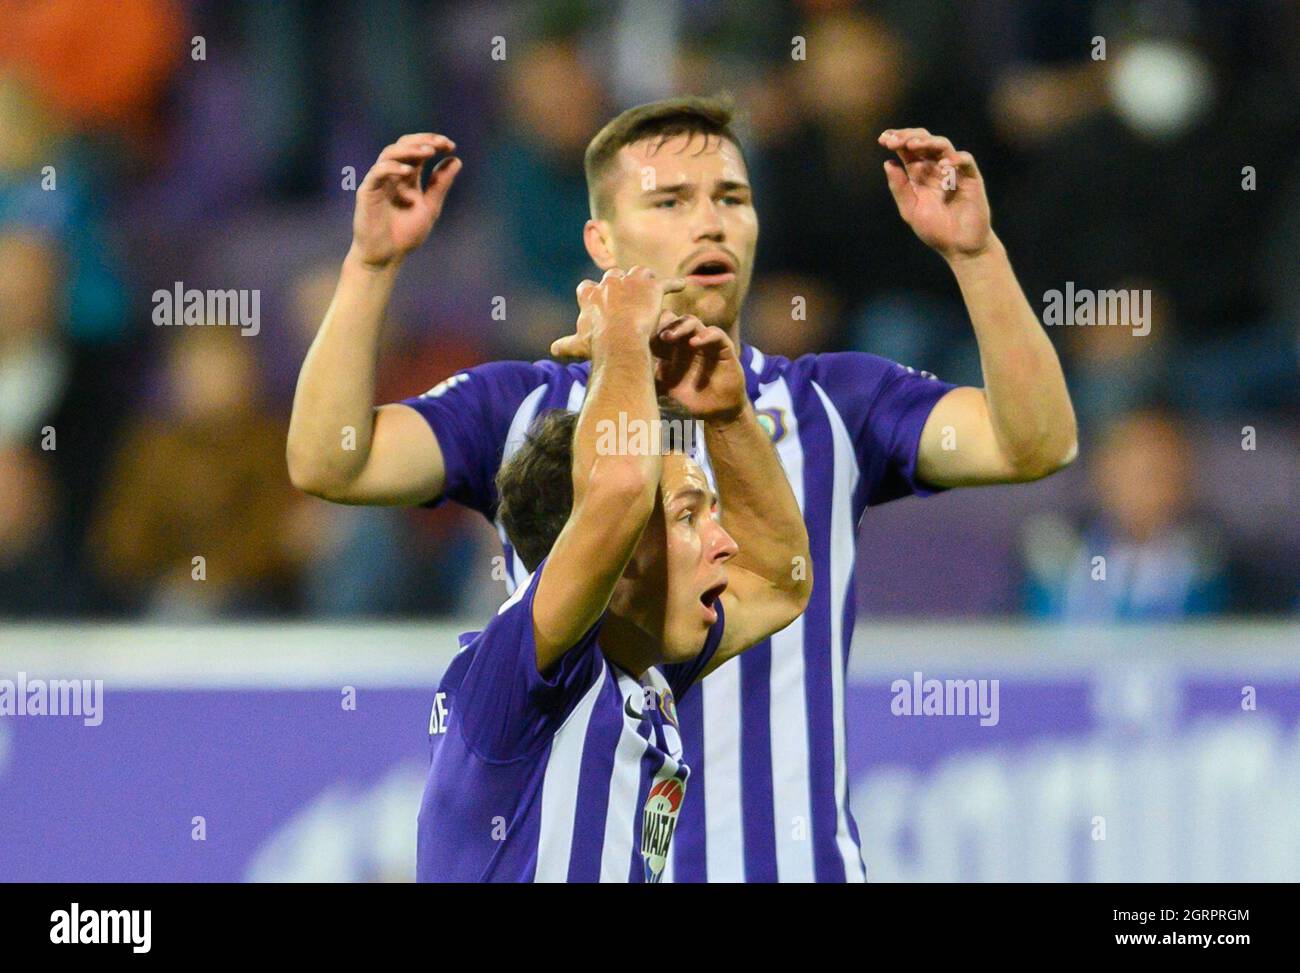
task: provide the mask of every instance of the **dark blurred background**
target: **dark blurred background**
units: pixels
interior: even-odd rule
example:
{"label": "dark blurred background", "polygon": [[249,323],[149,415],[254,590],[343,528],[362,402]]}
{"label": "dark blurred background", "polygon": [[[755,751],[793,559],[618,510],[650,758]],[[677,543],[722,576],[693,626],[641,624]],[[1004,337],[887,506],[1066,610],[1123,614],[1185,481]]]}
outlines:
{"label": "dark blurred background", "polygon": [[[573,286],[593,271],[580,242],[587,202],[580,158],[588,139],[619,109],[673,93],[731,90],[746,115],[742,130],[761,222],[758,271],[742,323],[746,339],[774,355],[850,349],[874,352],[961,383],[982,384],[974,339],[950,273],[896,216],[874,138],[884,127],[925,126],[975,153],[989,186],[995,224],[1035,308],[1051,288],[1144,288],[1153,294],[1151,334],[1120,327],[1048,329],[1062,356],[1082,427],[1080,461],[1049,481],[890,503],[863,518],[857,597],[866,616],[1025,616],[1074,620],[1168,619],[1297,611],[1300,354],[1300,2],[905,1],[876,3],[661,0],[652,3],[170,2],[163,0],[0,0],[0,615],[12,618],[201,618],[483,615],[505,592],[491,576],[497,537],[480,517],[449,505],[426,511],[334,507],[291,490],[282,453],[296,370],[326,307],[350,236],[352,190],[382,147],[404,132],[435,130],[456,139],[465,168],[431,240],[406,263],[389,319],[379,381],[381,402],[420,393],[464,366],[496,358],[537,358],[574,322]],[[155,327],[151,294],[184,287],[258,290],[261,329]],[[807,299],[807,321],[791,320],[792,296]],[[1118,585],[1094,584],[1097,556]],[[493,298],[506,298],[506,320],[493,320]],[[793,38],[806,40],[806,59],[791,58]]]}

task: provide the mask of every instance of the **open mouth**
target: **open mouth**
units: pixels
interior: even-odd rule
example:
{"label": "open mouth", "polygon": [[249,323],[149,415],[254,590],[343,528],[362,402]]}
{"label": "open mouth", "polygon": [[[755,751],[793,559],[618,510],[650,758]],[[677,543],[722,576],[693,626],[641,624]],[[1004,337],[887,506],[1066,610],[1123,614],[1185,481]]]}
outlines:
{"label": "open mouth", "polygon": [[703,592],[700,596],[700,601],[705,610],[705,614],[711,623],[717,620],[716,603],[727,587],[727,581],[722,581]]}
{"label": "open mouth", "polygon": [[735,267],[733,262],[728,258],[722,255],[707,255],[705,258],[695,263],[687,276],[688,281],[705,286],[727,283],[735,279]]}

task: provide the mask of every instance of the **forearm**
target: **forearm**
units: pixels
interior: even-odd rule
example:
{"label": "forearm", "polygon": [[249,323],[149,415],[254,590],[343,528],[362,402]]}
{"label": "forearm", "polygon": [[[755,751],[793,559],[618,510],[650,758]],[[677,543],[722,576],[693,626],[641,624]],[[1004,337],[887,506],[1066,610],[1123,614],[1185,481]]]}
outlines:
{"label": "forearm", "polygon": [[715,476],[723,524],[740,548],[733,563],[769,581],[776,587],[793,589],[811,580],[808,536],[802,515],[769,436],[759,424],[752,405],[747,402],[739,416],[728,422],[708,422],[704,423],[707,452]]}
{"label": "forearm", "polygon": [[662,457],[628,453],[608,431],[618,428],[620,411],[628,422],[647,419],[655,403],[649,360],[630,345],[612,348],[609,355],[595,352],[588,392],[573,437],[573,506],[566,526],[551,551],[551,566],[543,577],[534,608],[534,624],[539,636],[539,664],[544,668],[556,651],[562,651],[603,612],[654,510]]}
{"label": "forearm", "polygon": [[977,256],[949,260],[976,334],[990,418],[1002,454],[1017,468],[1028,470],[1053,469],[1071,460],[1076,446],[1076,420],[1059,358],[1017,280],[1003,245],[995,236],[990,246]]}
{"label": "forearm", "polygon": [[[289,428],[287,453],[291,477],[299,487],[345,483],[356,477],[365,466],[371,446],[376,371],[380,332],[399,266],[397,261],[381,269],[367,267],[351,252],[344,260],[334,297],[304,361],[297,384]],[[347,445],[355,448],[343,448],[347,429],[353,430]]]}
{"label": "forearm", "polygon": [[[575,503],[589,489],[597,473],[607,472],[626,485],[633,480],[646,484],[651,502],[659,480],[662,458],[655,449],[631,450],[638,428],[647,434],[639,442],[650,444],[648,432],[658,423],[659,409],[654,387],[652,358],[647,342],[629,339],[628,334],[594,338],[591,379],[575,434],[574,451]],[[627,441],[622,440],[621,431],[629,433]]]}
{"label": "forearm", "polygon": [[658,419],[648,332],[662,301],[662,291],[645,270],[633,269],[626,278],[618,271],[608,271],[599,285],[586,280],[579,286],[580,326],[589,323],[591,371],[586,395],[573,432],[571,468],[573,497],[568,519],[550,549],[546,566],[537,582],[532,609],[539,671],[546,672],[604,612],[654,510],[663,458],[654,450],[634,450],[622,434]]}

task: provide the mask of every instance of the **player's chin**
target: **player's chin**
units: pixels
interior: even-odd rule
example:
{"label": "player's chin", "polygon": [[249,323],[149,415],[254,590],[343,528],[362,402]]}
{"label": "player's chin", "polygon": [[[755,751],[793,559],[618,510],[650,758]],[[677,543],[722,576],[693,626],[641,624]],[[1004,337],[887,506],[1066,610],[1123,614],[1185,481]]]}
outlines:
{"label": "player's chin", "polygon": [[[680,632],[668,640],[664,648],[665,662],[669,664],[678,664],[688,662],[697,657],[703,649],[709,630],[708,624],[699,626],[698,631]],[[690,626],[693,630],[696,626]]]}
{"label": "player's chin", "polygon": [[726,328],[737,318],[737,303],[734,299],[735,291],[725,292],[714,290],[697,296],[691,303],[689,313],[697,317],[705,327],[716,326]]}

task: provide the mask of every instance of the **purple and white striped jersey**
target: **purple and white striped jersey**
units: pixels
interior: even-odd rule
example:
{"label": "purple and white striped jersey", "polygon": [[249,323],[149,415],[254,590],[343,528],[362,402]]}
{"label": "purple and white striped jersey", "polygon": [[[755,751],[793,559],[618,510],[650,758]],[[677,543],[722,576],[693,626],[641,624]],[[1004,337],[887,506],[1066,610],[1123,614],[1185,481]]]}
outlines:
{"label": "purple and white striped jersey", "polygon": [[[867,507],[904,496],[936,492],[917,481],[915,469],[921,431],[935,403],[954,386],[877,356],[854,352],[807,355],[793,361],[742,346],[749,397],[774,444],[806,521],[814,564],[814,590],[805,614],[771,638],[723,665],[678,709],[691,774],[691,797],[682,811],[673,845],[673,881],[863,881],[866,875],[848,799],[843,685],[855,616],[853,585],[857,525]],[[544,362],[494,362],[457,373],[424,395],[404,402],[424,415],[437,437],[447,469],[444,496],[496,518],[494,477],[501,462],[516,450],[535,415],[552,408],[580,409],[586,390],[589,366]],[[498,525],[514,585],[528,575]],[[702,440],[696,458],[713,480]]]}
{"label": "purple and white striped jersey", "polygon": [[670,854],[675,827],[688,796],[691,771],[684,759],[675,701],[684,698],[717,650],[724,624],[721,605],[700,654],[689,662],[650,668],[638,679],[605,657],[597,643],[604,616],[543,675],[538,672],[532,620],[533,600],[544,563],[518,587],[483,631],[461,635],[461,648],[436,692],[430,720],[431,762],[419,816],[417,879],[428,882],[659,882],[672,872]]}

